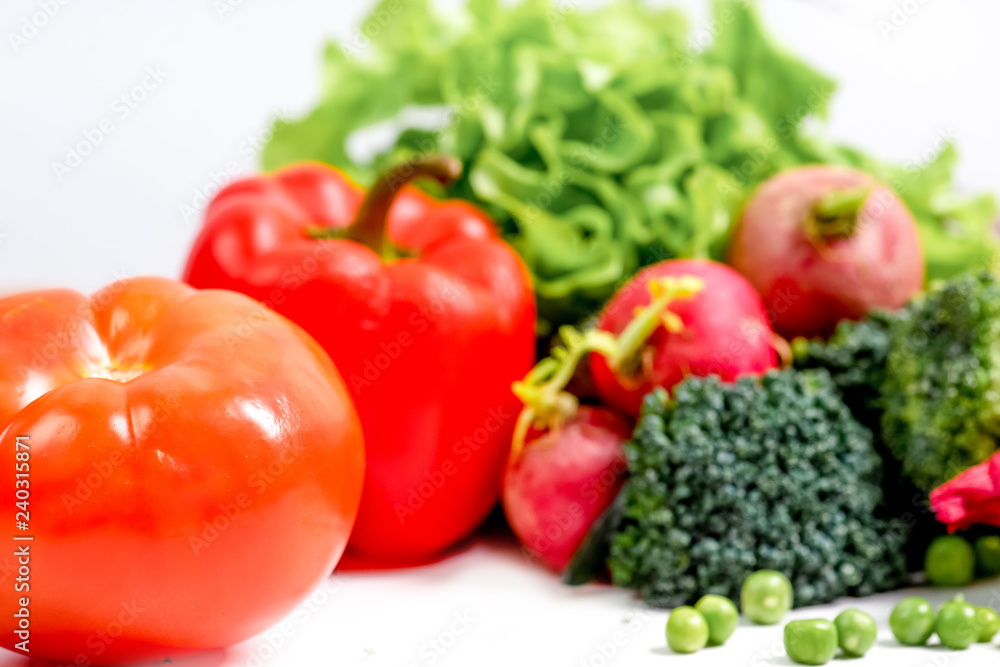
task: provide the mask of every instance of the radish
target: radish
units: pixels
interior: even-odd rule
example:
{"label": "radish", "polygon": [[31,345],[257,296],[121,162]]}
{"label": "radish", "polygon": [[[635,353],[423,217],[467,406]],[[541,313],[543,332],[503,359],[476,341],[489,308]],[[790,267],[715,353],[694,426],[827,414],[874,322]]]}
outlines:
{"label": "radish", "polygon": [[924,264],[916,221],[901,200],[867,174],[853,169],[825,166],[807,166],[780,173],[764,183],[745,208],[729,247],[729,263],[749,279],[762,295],[776,330],[785,337],[823,335],[830,333],[841,319],[860,319],[874,309],[898,309],[923,288]]}
{"label": "radish", "polygon": [[606,409],[584,406],[556,429],[530,434],[521,453],[506,470],[502,497],[504,510],[510,525],[524,546],[524,553],[532,559],[537,558],[560,573],[570,561],[592,525],[617,495],[627,470],[623,447],[631,432],[631,424],[623,417]]}
{"label": "radish", "polygon": [[[727,382],[745,374],[761,374],[776,366],[775,338],[760,296],[746,279],[734,270],[710,259],[663,260],[641,271],[611,299],[598,319],[598,329],[618,335],[621,343],[616,354],[591,354],[590,369],[599,394],[603,401],[633,416],[638,416],[644,395],[656,387],[670,389],[688,375],[716,375]],[[700,286],[696,293],[670,294],[665,286],[685,279],[697,282]],[[652,330],[642,329],[643,315],[635,316],[637,309],[653,310]],[[641,336],[641,345],[636,345],[630,340],[635,332]],[[657,301],[667,302],[662,308],[656,308]]]}
{"label": "radish", "polygon": [[687,374],[716,374],[729,381],[744,373],[762,373],[776,366],[773,336],[760,296],[740,274],[720,263],[704,260],[667,260],[644,269],[612,298],[598,320],[598,327],[582,333],[568,326],[559,330],[564,345],[556,348],[512,388],[525,405],[517,421],[503,489],[503,506],[510,525],[525,547],[525,553],[559,571],[565,569],[592,525],[614,500],[627,471],[623,444],[630,436],[631,422],[612,409],[578,405],[578,399],[566,390],[580,362],[588,358],[600,399],[634,417],[638,415],[643,395],[659,385],[669,389]]}

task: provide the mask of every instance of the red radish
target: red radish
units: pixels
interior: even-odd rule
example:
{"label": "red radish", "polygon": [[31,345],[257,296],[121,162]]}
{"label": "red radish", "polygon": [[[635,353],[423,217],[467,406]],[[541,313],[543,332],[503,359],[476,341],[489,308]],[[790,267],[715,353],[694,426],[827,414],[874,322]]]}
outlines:
{"label": "red radish", "polygon": [[831,332],[842,318],[860,319],[873,309],[894,309],[902,306],[924,286],[924,263],[916,222],[906,207],[887,187],[876,183],[870,175],[847,167],[807,166],[780,173],[763,184],[746,207],[730,244],[729,263],[746,276],[762,295],[776,330],[785,337],[821,335]]}
{"label": "red radish", "polygon": [[[590,354],[591,372],[602,400],[633,416],[638,416],[644,395],[656,387],[670,389],[687,375],[717,375],[727,382],[745,374],[761,374],[776,366],[775,340],[761,297],[743,276],[723,264],[709,260],[665,260],[641,271],[611,299],[598,319],[598,328],[617,335],[626,351],[625,355]],[[627,342],[640,317],[636,317],[636,309],[646,309],[658,299],[670,298],[662,290],[663,280],[697,279],[701,286],[695,293],[670,299],[653,322],[654,329],[645,335],[640,349]]]}
{"label": "red radish", "polygon": [[509,523],[531,557],[538,558],[557,571],[565,569],[590,528],[617,495],[627,470],[623,447],[631,432],[631,424],[618,414],[605,409],[583,406],[556,429],[530,434],[520,455],[508,466],[503,489],[503,507]]}
{"label": "red radish", "polygon": [[513,389],[525,406],[518,418],[503,489],[503,504],[510,524],[531,555],[540,558],[556,570],[565,569],[592,525],[614,500],[627,470],[622,444],[630,437],[630,422],[607,408],[579,407],[576,397],[565,391],[580,361],[590,356],[591,370],[600,398],[632,415],[638,415],[643,395],[659,385],[670,389],[687,374],[716,374],[729,381],[744,373],[762,373],[776,365],[773,336],[759,295],[741,275],[722,264],[706,260],[668,260],[644,269],[610,300],[596,328],[582,333],[568,326],[559,330],[564,346],[553,349],[551,357],[542,360]]}

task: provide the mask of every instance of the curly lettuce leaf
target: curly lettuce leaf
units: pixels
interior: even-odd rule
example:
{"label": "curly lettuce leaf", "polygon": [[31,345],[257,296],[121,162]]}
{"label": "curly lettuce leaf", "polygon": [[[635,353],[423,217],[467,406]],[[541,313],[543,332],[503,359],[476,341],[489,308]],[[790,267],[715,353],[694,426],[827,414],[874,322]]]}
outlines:
{"label": "curly lettuce leaf", "polygon": [[[309,115],[277,129],[262,156],[268,170],[299,160],[322,160],[344,169],[359,182],[368,183],[386,166],[422,153],[443,152],[461,157],[467,170],[447,195],[469,199],[492,214],[532,272],[539,300],[540,336],[592,313],[639,267],[671,256],[722,257],[738,210],[759,183],[781,169],[816,162],[849,165],[864,169],[893,184],[919,220],[931,279],[950,275],[974,263],[992,261],[996,245],[989,227],[997,212],[993,197],[959,198],[952,189],[953,148],[920,169],[887,166],[859,151],[805,134],[799,126],[806,117],[824,118],[835,82],[769,40],[749,0],[713,0],[718,35],[710,48],[701,52],[691,45],[686,15],[674,9],[650,8],[639,2],[613,2],[588,11],[548,0],[528,0],[512,5],[494,0],[469,0],[466,12],[436,13],[431,0],[384,0],[373,10],[371,39],[327,46],[321,102]],[[350,149],[358,132],[404,117],[415,108],[447,108],[449,118],[440,128],[408,127],[370,160],[363,160]]]}

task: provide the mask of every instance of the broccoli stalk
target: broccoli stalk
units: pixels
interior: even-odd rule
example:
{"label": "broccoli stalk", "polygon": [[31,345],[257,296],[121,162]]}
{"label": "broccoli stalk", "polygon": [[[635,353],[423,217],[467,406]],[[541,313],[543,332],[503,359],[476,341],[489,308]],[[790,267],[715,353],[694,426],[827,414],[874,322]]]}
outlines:
{"label": "broccoli stalk", "polygon": [[615,584],[636,589],[647,602],[660,607],[691,604],[704,594],[715,593],[737,600],[743,580],[755,570],[767,568],[784,572],[793,583],[796,606],[824,603],[844,595],[866,595],[899,587],[908,578],[903,548],[910,530],[906,522],[889,520],[883,503],[882,462],[873,445],[871,432],[854,419],[826,370],[800,371],[790,369],[726,384],[715,378],[689,378],[676,387],[673,399],[661,390],[648,394],[636,432],[626,448],[631,475],[616,502],[616,525],[612,528],[608,566]]}

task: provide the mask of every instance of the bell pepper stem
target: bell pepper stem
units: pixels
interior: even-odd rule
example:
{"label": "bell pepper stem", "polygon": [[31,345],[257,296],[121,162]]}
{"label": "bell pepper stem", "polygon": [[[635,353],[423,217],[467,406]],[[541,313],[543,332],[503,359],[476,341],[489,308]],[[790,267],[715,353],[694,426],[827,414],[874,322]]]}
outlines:
{"label": "bell pepper stem", "polygon": [[435,180],[444,185],[449,185],[459,178],[462,172],[462,163],[458,158],[447,156],[429,156],[412,160],[396,166],[382,173],[371,187],[362,203],[348,232],[347,238],[367,246],[380,256],[385,256],[388,251],[385,234],[387,216],[396,197],[405,185],[417,179],[428,178]]}
{"label": "bell pepper stem", "polygon": [[667,276],[648,282],[652,302],[637,309],[633,318],[618,336],[607,331],[592,329],[583,333],[570,326],[561,327],[559,333],[564,345],[553,348],[551,356],[542,360],[520,381],[513,383],[512,390],[524,405],[516,424],[509,461],[512,465],[519,457],[531,427],[557,429],[564,421],[575,414],[578,404],[576,397],[564,390],[572,378],[580,361],[592,353],[602,354],[614,372],[626,373],[655,331],[662,325],[670,332],[677,333],[683,330],[683,321],[667,308],[674,300],[691,298],[703,288],[703,280],[687,275],[679,277]]}

